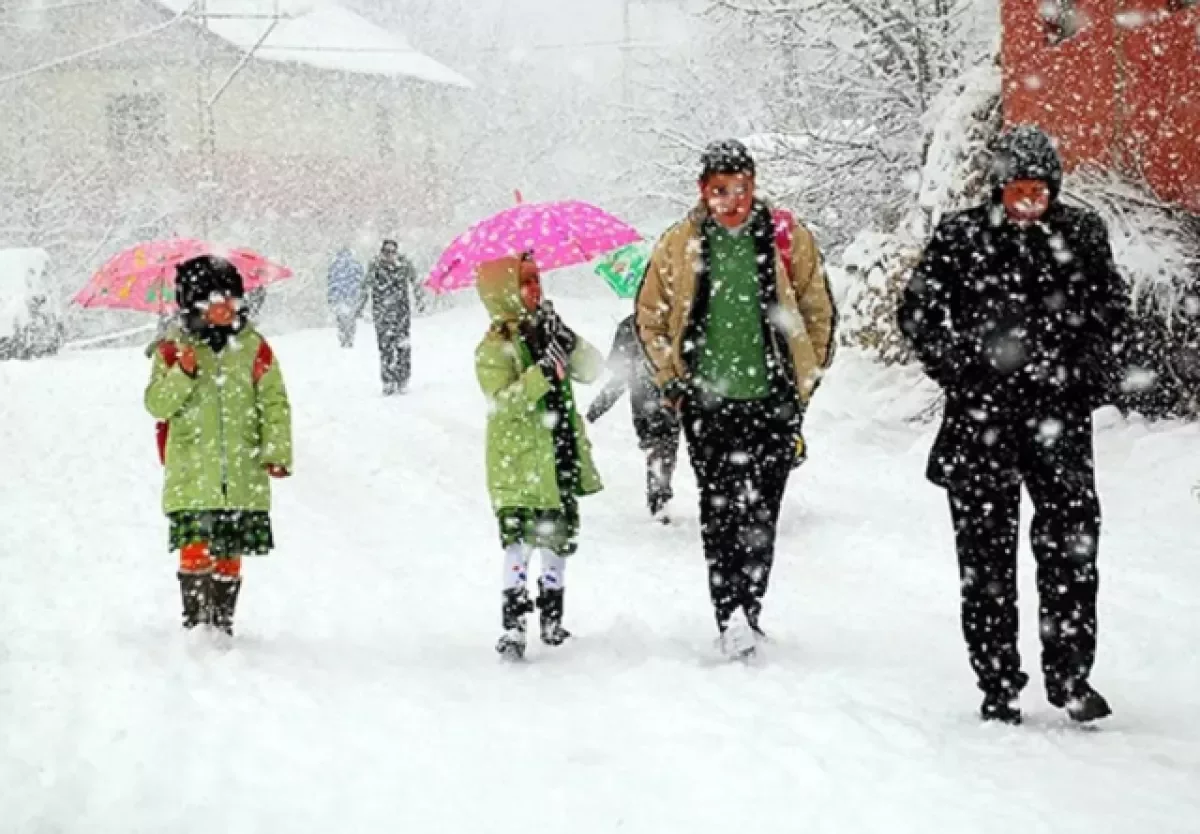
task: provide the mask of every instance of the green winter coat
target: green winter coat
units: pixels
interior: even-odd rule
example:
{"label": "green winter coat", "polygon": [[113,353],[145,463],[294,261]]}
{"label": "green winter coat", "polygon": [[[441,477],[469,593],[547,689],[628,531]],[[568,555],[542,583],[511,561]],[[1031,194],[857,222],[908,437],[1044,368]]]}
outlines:
{"label": "green winter coat", "polygon": [[[494,323],[476,350],[476,375],[489,404],[486,459],[488,492],[494,509],[559,509],[563,507],[559,492],[553,434],[548,425],[544,398],[552,386],[532,360],[530,351],[519,336],[516,325],[525,313],[520,298],[516,259],[508,259],[481,266],[478,284],[479,294]],[[566,395],[571,404],[569,418],[575,433],[581,470],[579,496],[597,493],[604,487],[596,469],[584,425],[575,408],[571,380],[589,383],[599,378],[605,365],[603,355],[580,337],[570,359]]]}
{"label": "green winter coat", "polygon": [[[169,422],[163,498],[164,512],[227,510],[270,511],[271,495],[267,464],[292,470],[291,412],[279,361],[271,356],[261,335],[249,325],[218,354],[205,343],[175,329],[167,333],[162,341],[174,341],[180,351],[188,344],[196,350],[197,368],[195,379],[186,375],[177,362],[169,367],[161,351],[155,348],[151,379],[145,393],[145,406],[152,417]],[[269,358],[269,367],[255,385],[254,362]]]}

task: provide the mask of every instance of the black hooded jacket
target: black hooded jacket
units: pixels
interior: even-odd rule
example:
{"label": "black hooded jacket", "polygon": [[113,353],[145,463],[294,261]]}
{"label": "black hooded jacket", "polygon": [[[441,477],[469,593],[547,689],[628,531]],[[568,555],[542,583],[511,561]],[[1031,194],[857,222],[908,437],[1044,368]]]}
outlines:
{"label": "black hooded jacket", "polygon": [[[927,478],[949,489],[969,487],[991,479],[1018,481],[1029,455],[1053,456],[1064,477],[1091,471],[1091,410],[1113,399],[1123,375],[1123,344],[1128,314],[1128,289],[1114,266],[1106,228],[1097,214],[1060,203],[1062,168],[1050,139],[1035,128],[1022,127],[1005,134],[998,144],[993,165],[993,198],[986,204],[942,219],[903,293],[897,318],[926,371],[947,393],[943,421],[930,455]],[[1000,200],[1005,183],[1020,179],[1040,179],[1050,187],[1051,205],[1039,221],[1022,224],[1009,219]],[[1055,435],[1072,440],[1056,444]]]}
{"label": "black hooded jacket", "polygon": [[678,418],[674,411],[664,406],[662,393],[654,383],[652,371],[642,349],[634,321],[634,316],[630,315],[618,324],[607,363],[612,378],[589,407],[587,416],[590,421],[597,420],[610,410],[628,390],[630,397],[635,430],[642,444],[651,444],[657,440],[672,438],[678,431]]}
{"label": "black hooded jacket", "polygon": [[[952,405],[966,401],[994,417],[1064,411],[1084,414],[1112,399],[1123,375],[1121,354],[1128,313],[1128,289],[1115,268],[1105,225],[1095,213],[1060,203],[1062,166],[1049,138],[1035,128],[1020,127],[1000,139],[993,164],[993,196],[991,202],[941,220],[904,293],[897,318],[928,374],[946,391]],[[1009,220],[1001,202],[1003,185],[1019,178],[1046,181],[1051,191],[1050,208],[1040,220],[1026,225]]]}

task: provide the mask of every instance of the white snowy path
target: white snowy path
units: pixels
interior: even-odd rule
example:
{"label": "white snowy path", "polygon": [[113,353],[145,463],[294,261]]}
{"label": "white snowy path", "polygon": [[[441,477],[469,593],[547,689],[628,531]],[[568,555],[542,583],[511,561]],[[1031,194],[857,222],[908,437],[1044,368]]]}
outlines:
{"label": "white snowy path", "polygon": [[[1117,717],[1091,733],[1068,726],[1041,695],[1029,556],[1022,563],[1027,722],[1022,728],[983,727],[958,630],[956,572],[943,496],[921,479],[930,430],[897,420],[878,372],[846,356],[819,395],[807,426],[813,457],[791,482],[764,624],[777,640],[760,666],[731,666],[715,660],[690,469],[681,461],[678,526],[658,529],[642,516],[640,467],[624,400],[593,434],[609,491],[584,503],[583,547],[568,569],[568,622],[578,639],[554,653],[534,644],[529,664],[514,667],[497,661],[499,556],[481,474],[483,405],[472,378],[471,353],[484,324],[474,308],[417,321],[415,386],[403,400],[379,397],[372,332],[362,331],[355,351],[339,351],[329,330],[274,338],[294,402],[298,475],[276,489],[277,553],[248,563],[235,646],[227,651],[179,630],[174,565],[166,551],[152,423],[140,406],[148,364],[139,351],[85,352],[39,363],[0,363],[0,832],[203,832],[687,832],[921,832],[1200,832],[1200,509],[1188,490],[1198,475],[1196,426],[1109,423],[1098,440],[1106,525],[1102,548],[1101,650],[1095,678]],[[607,349],[617,305],[562,304],[587,337]]]}

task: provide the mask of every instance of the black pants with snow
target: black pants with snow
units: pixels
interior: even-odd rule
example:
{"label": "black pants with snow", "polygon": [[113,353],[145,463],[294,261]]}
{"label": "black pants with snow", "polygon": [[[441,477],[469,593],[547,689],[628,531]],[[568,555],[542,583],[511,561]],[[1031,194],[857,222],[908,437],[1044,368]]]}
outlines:
{"label": "black pants with snow", "polygon": [[1070,693],[1076,685],[1088,679],[1096,653],[1098,573],[1097,566],[1100,508],[1095,486],[1091,420],[1088,416],[1054,424],[1062,430],[1048,437],[1037,425],[1011,430],[1011,448],[1017,469],[1016,478],[978,478],[948,485],[960,569],[962,629],[979,686],[984,692],[1018,691],[1026,684],[1018,649],[1017,567],[1021,484],[1026,486],[1035,508],[1029,537],[1036,562],[1043,675],[1048,693]]}
{"label": "black pants with snow", "polygon": [[673,497],[672,483],[677,461],[681,430],[677,422],[662,430],[641,438],[640,447],[646,455],[647,466],[646,481],[647,504],[651,513],[656,513],[666,505]]}
{"label": "black pants with snow", "polygon": [[709,574],[710,592],[718,627],[723,630],[736,610],[741,607],[752,625],[757,626],[774,559],[777,522],[793,458],[792,428],[769,401],[718,400],[687,404],[683,416],[684,430],[700,493],[701,532]]}
{"label": "black pants with snow", "polygon": [[377,307],[375,311],[375,324],[380,357],[381,375],[385,393],[393,393],[407,387],[411,371],[411,345],[410,341],[411,315],[407,308],[382,309]]}

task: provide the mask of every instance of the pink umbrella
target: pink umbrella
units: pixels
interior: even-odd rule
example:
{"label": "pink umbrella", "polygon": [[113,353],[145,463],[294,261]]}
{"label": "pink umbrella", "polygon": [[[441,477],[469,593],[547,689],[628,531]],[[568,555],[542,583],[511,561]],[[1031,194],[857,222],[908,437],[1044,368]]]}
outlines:
{"label": "pink umbrella", "polygon": [[84,307],[100,307],[151,312],[169,312],[175,309],[174,292],[175,269],[178,264],[200,255],[215,255],[230,260],[241,274],[247,291],[291,277],[293,270],[272,262],[248,249],[224,249],[198,239],[178,238],[169,240],[143,243],[122,252],[110,259],[75,297],[74,301]]}
{"label": "pink umbrella", "polygon": [[531,251],[538,266],[543,271],[585,263],[600,255],[641,239],[641,235],[632,227],[597,207],[581,201],[560,201],[543,203],[521,203],[477,223],[453,241],[430,272],[425,283],[435,293],[444,293],[473,285],[477,266],[487,261]]}

